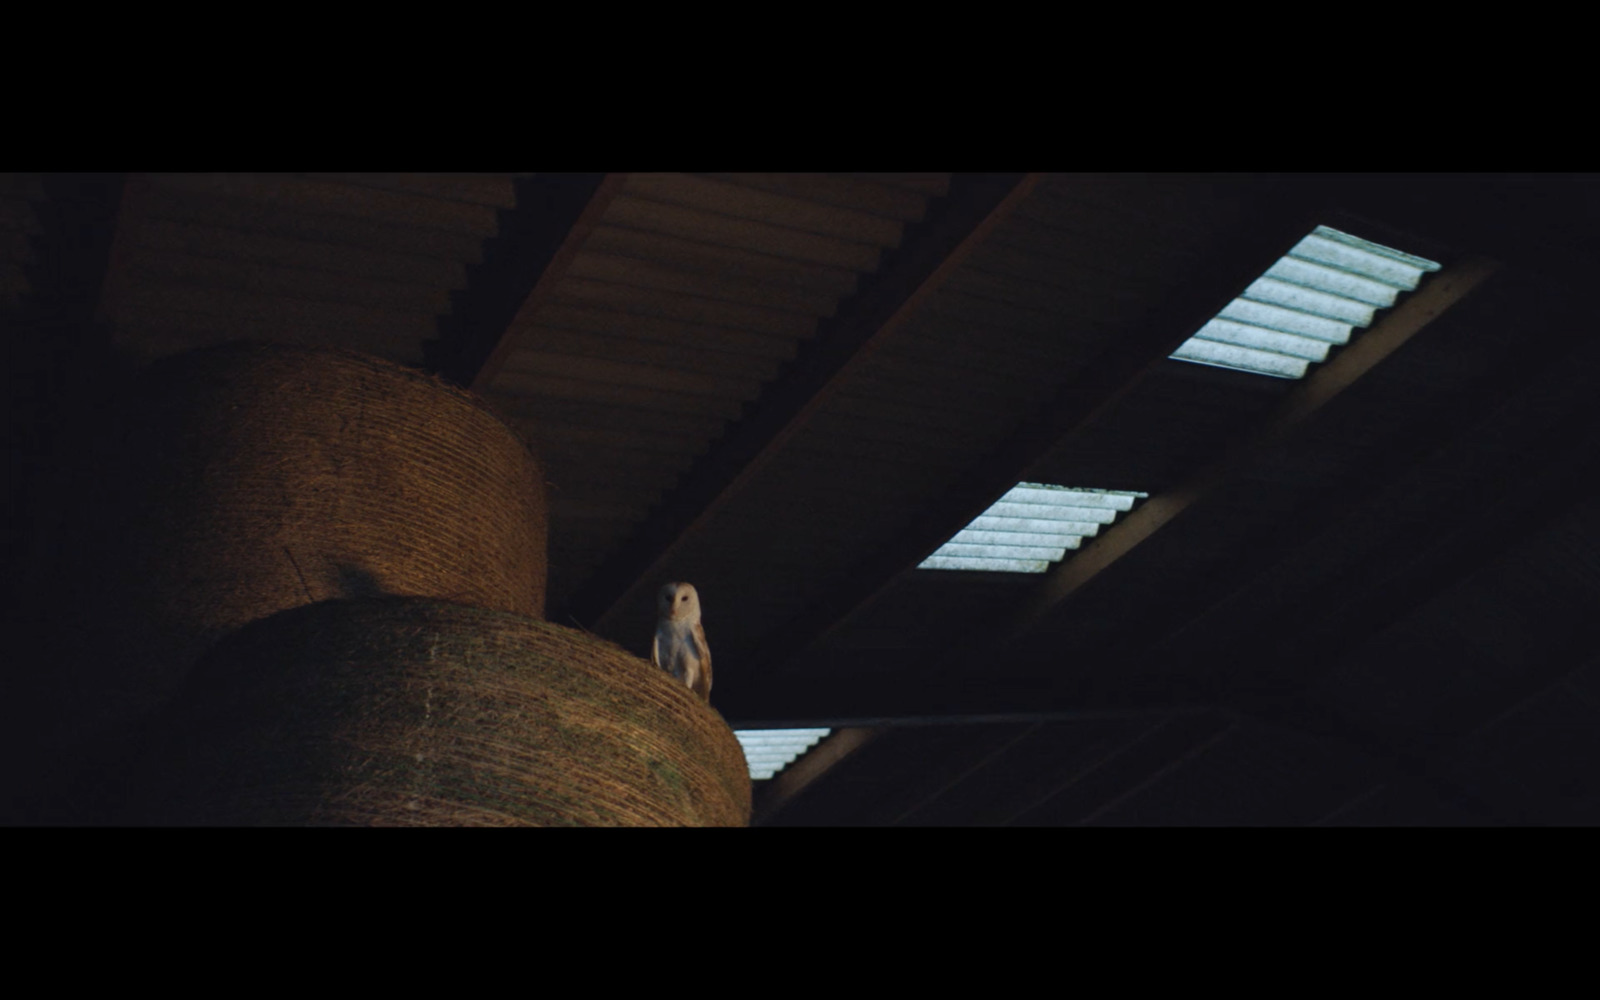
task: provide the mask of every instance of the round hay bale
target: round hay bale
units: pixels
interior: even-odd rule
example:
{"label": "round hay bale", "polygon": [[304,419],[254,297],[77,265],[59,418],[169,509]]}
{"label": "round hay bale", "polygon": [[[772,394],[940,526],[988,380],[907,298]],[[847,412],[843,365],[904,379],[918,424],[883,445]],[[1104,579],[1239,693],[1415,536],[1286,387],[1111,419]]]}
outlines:
{"label": "round hay bale", "polygon": [[168,698],[194,660],[222,636],[276,611],[325,599],[385,595],[427,596],[541,617],[546,583],[547,515],[541,471],[523,442],[477,397],[426,373],[356,352],[236,342],[155,362],[129,389],[120,424],[94,468],[95,496],[85,497],[75,561],[62,600],[84,606],[72,628],[60,706],[77,732],[152,709]]}
{"label": "round hay bale", "polygon": [[718,713],[652,664],[588,633],[513,614],[420,599],[388,598],[318,603],[250,624],[208,653],[160,721],[162,731],[124,785],[120,821],[169,825],[348,825],[363,826],[748,825],[752,788],[741,747]]}

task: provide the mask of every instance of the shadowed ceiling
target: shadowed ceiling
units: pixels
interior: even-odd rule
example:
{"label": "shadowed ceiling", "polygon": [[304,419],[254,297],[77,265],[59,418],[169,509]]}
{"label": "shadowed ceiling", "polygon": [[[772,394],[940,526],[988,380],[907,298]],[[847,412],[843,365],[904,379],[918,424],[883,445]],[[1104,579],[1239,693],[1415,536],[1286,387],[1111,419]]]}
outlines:
{"label": "shadowed ceiling", "polygon": [[[660,583],[687,579],[699,589],[717,669],[713,703],[735,727],[828,726],[835,732],[757,790],[757,822],[775,825],[1329,825],[1587,823],[1599,820],[1600,511],[1592,488],[1600,442],[1600,343],[1592,336],[1597,184],[1589,177],[1044,174],[0,174],[0,295],[11,353],[12,522],[25,525],[52,434],[93,414],[96,395],[153,358],[237,337],[354,348],[439,372],[480,392],[539,455],[551,491],[549,620],[584,627],[646,655]],[[1441,263],[1441,269],[1297,381],[1192,364],[1168,356],[1319,224]],[[1043,574],[917,569],[920,562],[1020,481],[1149,494]]]}

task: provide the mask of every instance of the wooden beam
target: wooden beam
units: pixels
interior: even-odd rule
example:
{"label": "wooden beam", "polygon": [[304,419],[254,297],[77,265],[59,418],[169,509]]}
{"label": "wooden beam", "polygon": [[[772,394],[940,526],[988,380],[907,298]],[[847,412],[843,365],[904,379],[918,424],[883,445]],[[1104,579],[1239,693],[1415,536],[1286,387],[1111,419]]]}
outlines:
{"label": "wooden beam", "polygon": [[124,174],[46,174],[42,181],[47,198],[36,206],[44,232],[35,240],[37,252],[30,274],[30,297],[33,317],[41,321],[82,325],[92,322],[105,279],[114,234],[116,230],[126,179]]}
{"label": "wooden beam", "polygon": [[[923,649],[872,650],[869,655],[813,663],[814,671],[792,673],[763,685],[741,685],[719,699],[718,710],[737,728],[781,728],[965,724],[1012,722],[1072,722],[1198,714],[1221,707],[1220,701],[1187,698],[1162,691],[1126,691],[1063,679],[1069,655],[1043,653],[1035,649],[972,650],[964,671],[946,670]],[[1279,687],[1273,690],[1229,692],[1228,705],[1273,702],[1303,693]]]}
{"label": "wooden beam", "polygon": [[1493,261],[1472,257],[1439,272],[1331,360],[1314,371],[1283,399],[1273,416],[1250,439],[1215,462],[1179,489],[1151,498],[1077,554],[1048,573],[1019,612],[998,631],[997,641],[1006,642],[1019,638],[1106,569],[1229,480],[1268,449],[1280,443],[1314,414],[1489,278],[1499,266]]}
{"label": "wooden beam", "polygon": [[[1509,699],[1505,699],[1492,711],[1480,712],[1449,735],[1431,734],[1401,739],[1386,733],[1381,739],[1397,748],[1397,752],[1423,772],[1406,776],[1412,781],[1426,785],[1438,775],[1453,775],[1471,782],[1476,769],[1455,764],[1457,757],[1473,740],[1560,685],[1582,699],[1571,683],[1573,676],[1593,666],[1595,650],[1591,647],[1585,657],[1560,657],[1560,667],[1553,671],[1543,664]],[[1504,792],[1497,794],[1493,783],[1482,792],[1451,779],[1442,792],[1435,790],[1442,797],[1467,797],[1471,814],[1479,820],[1518,825],[1592,825],[1592,817],[1572,811],[1571,804],[1552,797],[1523,801],[1507,801]],[[1385,788],[1383,782],[1354,796],[1316,824],[1326,825]]]}
{"label": "wooden beam", "polygon": [[886,256],[877,272],[862,277],[858,290],[841,302],[834,318],[820,322],[817,333],[735,425],[688,472],[679,485],[629,539],[571,599],[567,609],[552,620],[574,620],[591,629],[603,630],[610,615],[638,588],[655,586],[654,570],[700,528],[794,434],[833,391],[841,372],[868,355],[930,296],[997,224],[1031,193],[1038,175],[999,174],[960,176],[953,180],[950,195],[931,206],[927,221],[907,225],[900,247]]}
{"label": "wooden beam", "polygon": [[[1580,340],[1575,350],[1556,354],[1537,380],[1521,380],[1518,393],[1486,418],[1467,425],[1457,436],[1416,464],[1415,477],[1425,484],[1431,475],[1448,476],[1460,497],[1434,509],[1426,532],[1412,532],[1403,524],[1379,544],[1385,557],[1382,572],[1374,573],[1369,563],[1323,582],[1266,618],[1225,634],[1229,677],[1252,683],[1292,662],[1302,685],[1333,669],[1358,646],[1488,566],[1595,495],[1600,483],[1600,402],[1584,391],[1600,361],[1600,350],[1582,334],[1590,325],[1574,316],[1571,334]],[[1589,663],[1600,646],[1600,623],[1571,613],[1543,625],[1547,636],[1532,664],[1471,702],[1442,694],[1427,712],[1428,731],[1389,731],[1351,718],[1314,696],[1257,703],[1243,709],[1247,714],[1355,749],[1385,765],[1408,786],[1421,787],[1480,822],[1500,823],[1525,821],[1468,784],[1452,762],[1463,740]],[[1496,450],[1510,454],[1464,480],[1463,459],[1487,441],[1497,441]],[[1416,498],[1412,476],[1400,476],[1370,500],[1374,508]],[[1325,546],[1337,540],[1344,523],[1333,526],[1307,546]],[[1350,509],[1345,520],[1357,523],[1372,516],[1369,509]],[[1351,800],[1323,819],[1324,824],[1355,805]],[[1553,411],[1543,422],[1529,423],[1528,414]],[[1250,601],[1247,590],[1222,602]],[[1522,434],[1508,438],[1508,427],[1520,427]],[[1167,643],[1180,643],[1186,633],[1179,631]]]}
{"label": "wooden beam", "polygon": [[[1452,450],[1477,447],[1476,440],[1498,440],[1493,424],[1508,401],[1541,392],[1552,374],[1583,364],[1592,320],[1544,308],[1567,295],[1545,283],[1519,280],[1516,269],[1506,269],[1500,278],[1451,312],[1433,338],[1441,345],[1480,328],[1527,327],[1527,336],[1483,368],[1471,384],[1443,394],[1431,405],[1391,425],[1382,448],[1323,487],[1289,516],[1264,522],[1197,586],[1175,594],[1141,613],[1136,624],[1101,654],[1109,662],[1123,663],[1131,658],[1183,663],[1208,654],[1236,659],[1239,621],[1251,620],[1256,628],[1272,608],[1284,606],[1295,594],[1280,582],[1303,579],[1292,567],[1301,560],[1322,560],[1351,551],[1342,539],[1354,531],[1368,553],[1378,547],[1369,526],[1386,522],[1386,511],[1413,508],[1415,498],[1431,484],[1421,471],[1433,463],[1450,463]],[[1384,533],[1386,547],[1416,540],[1413,522],[1402,522]],[[1337,600],[1361,582],[1346,571],[1332,593]],[[1195,373],[1242,374],[1196,367]]]}
{"label": "wooden beam", "polygon": [[1333,825],[1334,821],[1382,792],[1390,786],[1388,782],[1379,782],[1357,792],[1338,805],[1322,817],[1309,825],[1315,827]]}
{"label": "wooden beam", "polygon": [[1218,730],[1200,739],[1178,754],[1133,782],[1123,790],[1087,813],[1078,822],[1081,826],[1091,823],[1178,770],[1233,734],[1238,727],[1237,720],[1230,720],[1218,724]]}
{"label": "wooden beam", "polygon": [[1145,705],[1087,705],[1081,708],[1028,708],[1020,706],[1011,709],[985,712],[955,710],[945,713],[920,715],[900,714],[855,714],[845,708],[844,712],[775,716],[753,714],[729,718],[729,725],[735,729],[760,728],[888,728],[967,725],[1069,723],[1201,714],[1223,708],[1220,704],[1153,703]]}
{"label": "wooden beam", "polygon": [[[1492,561],[1516,541],[1559,516],[1596,483],[1595,452],[1600,451],[1600,398],[1590,388],[1595,372],[1600,371],[1600,348],[1590,336],[1594,320],[1587,312],[1565,317],[1523,297],[1542,286],[1511,286],[1496,294],[1511,300],[1472,322],[1515,322],[1519,313],[1539,333],[1517,344],[1514,356],[1497,365],[1481,391],[1473,392],[1429,419],[1443,430],[1384,456],[1379,464],[1323,496],[1312,509],[1297,514],[1292,532],[1305,536],[1305,526],[1321,526],[1307,536],[1251,547],[1265,552],[1260,558],[1243,557],[1209,590],[1212,596],[1156,641],[1146,640],[1141,659],[1227,662],[1228,674],[1209,679],[1211,689],[1280,672],[1284,649],[1296,665],[1296,683],[1312,683],[1308,678],[1377,628]],[[1288,591],[1261,576],[1281,566],[1319,565],[1329,553],[1348,551],[1347,537],[1362,538],[1362,556],[1311,584]],[[1428,518],[1394,518],[1379,534],[1371,526],[1385,521],[1385,511],[1429,504]],[[1284,646],[1310,627],[1314,638],[1293,647]]]}
{"label": "wooden beam", "polygon": [[944,777],[930,790],[923,791],[907,803],[897,803],[893,808],[880,812],[881,821],[873,825],[899,826],[917,812],[939,799],[982,769],[1003,756],[1042,729],[1042,723],[1035,722],[996,745],[978,754],[975,760],[965,761],[955,769],[954,773]]}
{"label": "wooden beam", "polygon": [[[1600,174],[1453,174],[1340,175],[1324,179],[1346,213],[1409,240],[1423,239],[1462,254],[1487,255],[1519,269],[1587,287],[1600,263],[1600,235],[1589,222],[1600,203]],[[1419,245],[1418,252],[1428,255],[1430,249]]]}
{"label": "wooden beam", "polygon": [[[729,692],[723,711],[756,719],[765,712],[874,721],[897,714],[961,713],[1010,715],[1019,709],[1041,710],[1048,706],[1094,708],[1096,684],[1076,685],[1018,675],[1039,674],[1044,654],[1018,649],[999,654],[981,648],[963,653],[966,662],[981,664],[981,679],[943,676],[927,650],[863,652],[829,665],[839,654],[813,653],[810,661],[819,671],[784,685],[769,684],[749,692]],[[1366,476],[1329,496],[1323,516],[1296,517],[1295,524],[1372,520],[1384,503],[1363,504],[1376,491],[1400,491],[1396,504],[1415,489],[1389,480],[1409,475],[1415,466],[1436,463],[1458,477],[1462,459],[1454,453],[1481,436],[1496,441],[1505,435],[1481,412],[1498,399],[1527,397],[1526,407],[1549,410],[1557,393],[1549,379],[1533,380],[1528,371],[1547,370],[1576,385],[1587,379],[1600,355],[1583,333],[1589,326],[1580,315],[1556,325],[1545,311],[1532,319],[1538,327],[1560,326],[1497,370],[1508,377],[1502,386],[1499,378],[1447,410],[1441,428],[1454,443],[1442,449],[1434,436],[1385,460],[1386,475]],[[1532,507],[1497,517],[1495,523],[1512,526],[1537,523],[1550,509],[1548,497],[1585,495],[1570,486],[1583,481],[1583,424],[1569,422],[1557,432],[1519,448],[1521,456],[1563,478],[1539,489],[1526,489],[1535,474],[1520,460],[1511,460],[1479,494],[1522,497]],[[1324,619],[1371,589],[1367,581],[1341,577],[1280,616],[1287,636],[1308,620]],[[1442,545],[1441,553],[1459,562],[1484,552],[1494,541],[1476,537],[1484,511],[1474,504],[1459,511],[1459,539]],[[1222,635],[1229,665],[1263,660],[1252,652],[1255,637],[1274,634],[1258,620],[1248,632]],[[1108,661],[1128,665],[1134,675],[1172,652],[1141,653],[1131,649],[1104,651]],[[1271,700],[1270,672],[1258,671],[1242,683],[1254,698]],[[1339,627],[1328,638],[1326,652],[1345,647],[1340,634],[1353,641],[1366,633]],[[1422,600],[1435,590],[1408,584],[1394,587],[1394,595]],[[1208,687],[1192,694],[1198,704],[1211,703],[1239,684],[1226,688]],[[1416,548],[1426,537],[1396,539],[1399,549]],[[1573,450],[1574,460],[1543,454],[1552,448]],[[1245,589],[1269,563],[1262,563],[1242,582]],[[1523,289],[1502,289],[1500,298],[1515,298]],[[1577,397],[1573,385],[1566,386],[1565,396]],[[1496,321],[1498,305],[1485,321]],[[1561,353],[1560,344],[1578,347]]]}
{"label": "wooden beam", "polygon": [[1055,825],[1083,824],[1149,786],[1170,771],[1226,737],[1238,726],[1237,715],[1221,711],[1207,714],[1163,719],[1085,765],[1075,762],[1062,769],[1047,786],[1047,790],[996,818],[1000,825],[1030,824],[1029,819]]}
{"label": "wooden beam", "polygon": [[[1293,648],[1297,673],[1309,683],[1333,668],[1361,642],[1395,625],[1446,591],[1489,566],[1587,501],[1600,489],[1600,399],[1594,403],[1499,468],[1492,480],[1438,513],[1432,530],[1419,543],[1404,545],[1382,575],[1363,578],[1359,587],[1343,587],[1338,600],[1332,599],[1338,580],[1314,591],[1242,640],[1236,652],[1244,667],[1235,676],[1264,676],[1284,649]],[[1567,658],[1587,655],[1600,640],[1600,627],[1587,623],[1567,638],[1566,657],[1527,672],[1523,684],[1548,683],[1553,671],[1564,671]],[[1303,638],[1307,621],[1317,622],[1312,642]]]}
{"label": "wooden beam", "polygon": [[[1161,641],[1118,639],[1103,648],[1076,651],[1081,658],[1107,661],[1104,684],[1098,676],[1062,680],[1051,654],[1034,646],[995,650],[979,646],[955,652],[964,669],[951,669],[951,658],[923,650],[812,651],[807,674],[745,690],[729,689],[720,708],[744,720],[773,717],[880,724],[896,716],[1018,719],[1049,710],[1101,713],[1107,697],[1130,700],[1132,710],[1156,710],[1160,699],[1192,698],[1195,705],[1217,704],[1224,698],[1269,705],[1293,694],[1305,680],[1296,677],[1290,690],[1268,670],[1247,671],[1224,686],[1188,666],[1181,672],[1191,688],[1140,691],[1116,686],[1115,676],[1141,676],[1185,654],[1173,642],[1209,619],[1238,607],[1253,609],[1248,629],[1215,630],[1212,658],[1234,668],[1273,661],[1256,650],[1257,641],[1273,635],[1286,639],[1313,621],[1334,621],[1348,602],[1364,600],[1372,581],[1348,573],[1330,581],[1268,621],[1261,621],[1256,576],[1307,549],[1336,544],[1342,530],[1371,523],[1388,506],[1402,506],[1428,483],[1428,467],[1440,466],[1435,478],[1460,479],[1464,450],[1506,437],[1496,406],[1514,405],[1544,413],[1552,433],[1508,447],[1517,453],[1488,472],[1494,479],[1473,487],[1474,496],[1519,498],[1529,506],[1494,518],[1509,527],[1539,523],[1551,511],[1550,496],[1583,497],[1585,423],[1559,416],[1584,398],[1582,387],[1600,362],[1600,350],[1587,335],[1588,314],[1528,308],[1543,285],[1512,283],[1509,275],[1490,293],[1487,289],[1457,323],[1505,323],[1522,314],[1540,331],[1469,394],[1426,416],[1414,437],[1373,469],[1362,469],[1293,520],[1293,531],[1265,545],[1267,557],[1240,556],[1241,571],[1224,570],[1225,584],[1207,591],[1225,595],[1190,611],[1180,625],[1161,628]],[[1457,540],[1439,544],[1440,555],[1458,561],[1484,553],[1495,541],[1479,537],[1485,507],[1475,502],[1443,513],[1433,527],[1459,532]],[[1383,548],[1391,556],[1433,545],[1434,533],[1409,533],[1404,524]],[[1331,653],[1366,634],[1340,625],[1295,661],[1321,650]],[[1435,592],[1415,574],[1393,594],[1422,600]],[[1531,489],[1540,468],[1563,478]],[[1308,541],[1300,537],[1307,525],[1329,525]]]}
{"label": "wooden beam", "polygon": [[459,384],[481,391],[489,384],[511,350],[515,331],[527,329],[622,185],[624,174],[538,174],[516,181],[517,203],[514,209],[500,211],[498,233],[485,243],[482,263],[469,268],[466,289],[452,295],[453,309],[438,320],[439,336],[423,345],[427,367]]}
{"label": "wooden beam", "polygon": [[874,728],[849,728],[836,731],[772,779],[771,784],[764,788],[754,804],[751,826],[763,825],[836,766],[881,735],[885,730]]}
{"label": "wooden beam", "polygon": [[[1580,674],[1586,670],[1592,669],[1600,658],[1600,648],[1590,648],[1585,656],[1562,658],[1557,671],[1541,670],[1538,676],[1525,679],[1509,699],[1503,699],[1492,713],[1482,713],[1469,723],[1471,728],[1462,735],[1470,737],[1481,736],[1557,687],[1563,688],[1566,693],[1585,703],[1592,703],[1577,682]],[[1599,712],[1600,705],[1590,704]]]}
{"label": "wooden beam", "polygon": [[823,598],[771,635],[750,660],[762,669],[731,672],[729,678],[752,677],[747,683],[762,685],[776,675],[790,672],[809,649],[884,591],[897,577],[913,568],[1023,478],[1024,473],[1064,437],[1092,421],[1121,399],[1151,371],[1316,226],[1322,214],[1315,190],[1293,190],[1269,181],[1251,225],[1211,256],[1178,294],[1162,304],[1136,329],[1120,337],[1028,420],[992,455],[966,475],[937,502],[915,514],[909,527],[825,588]]}
{"label": "wooden beam", "polygon": [[1363,725],[1312,699],[1302,699],[1244,713],[1268,724],[1289,728],[1378,762],[1402,780],[1399,784],[1424,788],[1443,801],[1484,824],[1501,825],[1507,822],[1507,817],[1475,791],[1446,776],[1438,760],[1411,742]]}
{"label": "wooden beam", "polygon": [[[1332,723],[1323,717],[1315,725],[1325,730],[1337,725],[1344,740],[1365,740],[1364,752],[1380,754],[1395,773],[1414,784],[1421,785],[1481,821],[1522,825],[1584,825],[1587,817],[1567,813],[1567,803],[1545,800],[1535,816],[1525,815],[1514,803],[1506,804],[1444,775],[1471,776],[1452,762],[1468,742],[1558,686],[1569,685],[1572,677],[1593,664],[1596,650],[1591,646],[1581,655],[1559,657],[1553,669],[1548,663],[1521,680],[1512,694],[1504,695],[1495,709],[1479,711],[1468,720],[1452,727],[1453,733],[1412,735],[1404,738],[1389,733],[1373,738],[1370,730],[1356,729],[1343,719]],[[1390,781],[1362,790],[1313,825],[1327,825],[1395,782]],[[1334,713],[1322,708],[1325,717]]]}
{"label": "wooden beam", "polygon": [[108,329],[113,338],[128,280],[128,263],[139,243],[139,227],[143,214],[141,210],[149,188],[148,182],[143,174],[129,173],[123,180],[119,206],[109,246],[104,273],[94,307],[94,320]]}
{"label": "wooden beam", "polygon": [[933,815],[955,818],[966,824],[989,827],[1006,825],[1110,761],[1141,739],[1170,726],[1175,720],[1159,717],[1140,720],[1138,725],[1097,723],[1067,727],[1053,726],[1043,728],[1015,752],[1022,767],[1008,766],[1003,760],[991,773],[977,775],[975,780],[993,784],[995,789],[976,792],[977,808],[942,809],[936,804],[932,806]]}

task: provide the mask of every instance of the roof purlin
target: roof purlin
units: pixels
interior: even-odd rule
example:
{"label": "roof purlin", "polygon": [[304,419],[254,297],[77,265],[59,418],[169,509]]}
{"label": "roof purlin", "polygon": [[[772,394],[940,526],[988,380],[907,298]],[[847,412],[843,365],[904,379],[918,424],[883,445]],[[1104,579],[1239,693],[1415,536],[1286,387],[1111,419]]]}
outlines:
{"label": "roof purlin", "polygon": [[829,392],[841,373],[870,351],[941,280],[1033,186],[1033,175],[958,175],[941,207],[931,210],[927,220],[907,226],[902,244],[874,274],[863,277],[860,289],[841,302],[835,317],[822,323],[816,335],[730,430],[688,471],[678,485],[570,601],[561,621],[570,618],[602,632],[609,616],[637,589],[648,585],[653,570],[688,538],[768,458],[775,453]]}

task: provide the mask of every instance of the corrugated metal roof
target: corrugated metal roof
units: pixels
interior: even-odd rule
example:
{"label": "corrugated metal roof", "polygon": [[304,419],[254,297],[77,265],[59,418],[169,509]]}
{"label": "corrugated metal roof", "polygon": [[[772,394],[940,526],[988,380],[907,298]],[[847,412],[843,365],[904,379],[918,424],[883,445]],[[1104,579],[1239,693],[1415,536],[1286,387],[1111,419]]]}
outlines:
{"label": "corrugated metal roof", "polygon": [[1040,573],[1047,571],[1049,564],[1063,559],[1067,550],[1076,550],[1084,537],[1094,537],[1102,526],[1111,524],[1119,513],[1131,510],[1136,499],[1149,495],[1141,492],[1071,488],[1047,484],[1020,483],[921,563],[918,568]]}
{"label": "corrugated metal roof", "polygon": [[1400,293],[1415,289],[1424,274],[1440,269],[1440,264],[1320,225],[1170,356],[1175,359],[1287,378],[1303,378],[1311,363],[1325,360],[1331,346],[1346,344],[1355,329],[1371,325],[1376,311],[1393,305]]}
{"label": "corrugated metal roof", "polygon": [[615,552],[707,448],[816,333],[903,235],[905,224],[925,217],[930,196],[872,179],[813,174],[698,175],[638,173],[629,175],[535,313],[506,335],[510,350],[485,393],[539,452],[552,488],[549,600],[557,607]]}
{"label": "corrugated metal roof", "polygon": [[767,729],[734,731],[744,751],[752,780],[760,780],[771,778],[831,732],[828,728],[808,728],[804,729]]}
{"label": "corrugated metal roof", "polygon": [[[1137,335],[1149,314],[1149,302],[1181,298],[1206,261],[1253,223],[1238,206],[1254,203],[1249,192],[1220,197],[1215,177],[1086,177],[1044,178],[933,291],[834,380],[827,394],[787,441],[661,563],[656,575],[699,582],[759,565],[761,585],[716,592],[717,644],[728,656],[752,655],[774,630],[807,614],[876,547],[906,527],[907,513],[933,504],[1122,338]],[[649,589],[638,586],[606,624],[655,620]],[[1147,490],[1144,479],[1046,475],[1018,473],[1028,480]],[[552,516],[551,601],[558,601],[556,538],[564,527]],[[1160,212],[1145,212],[1153,186],[1164,192]],[[1028,574],[990,573],[971,577],[1023,581]]]}
{"label": "corrugated metal roof", "polygon": [[498,211],[514,207],[516,174],[271,174],[181,173],[131,175],[121,209],[121,233],[104,303],[119,346],[147,359],[239,337],[352,348],[414,365],[423,361],[423,344],[438,333],[438,318],[453,311],[452,296],[466,287],[469,267],[481,262],[484,243],[497,232]]}

